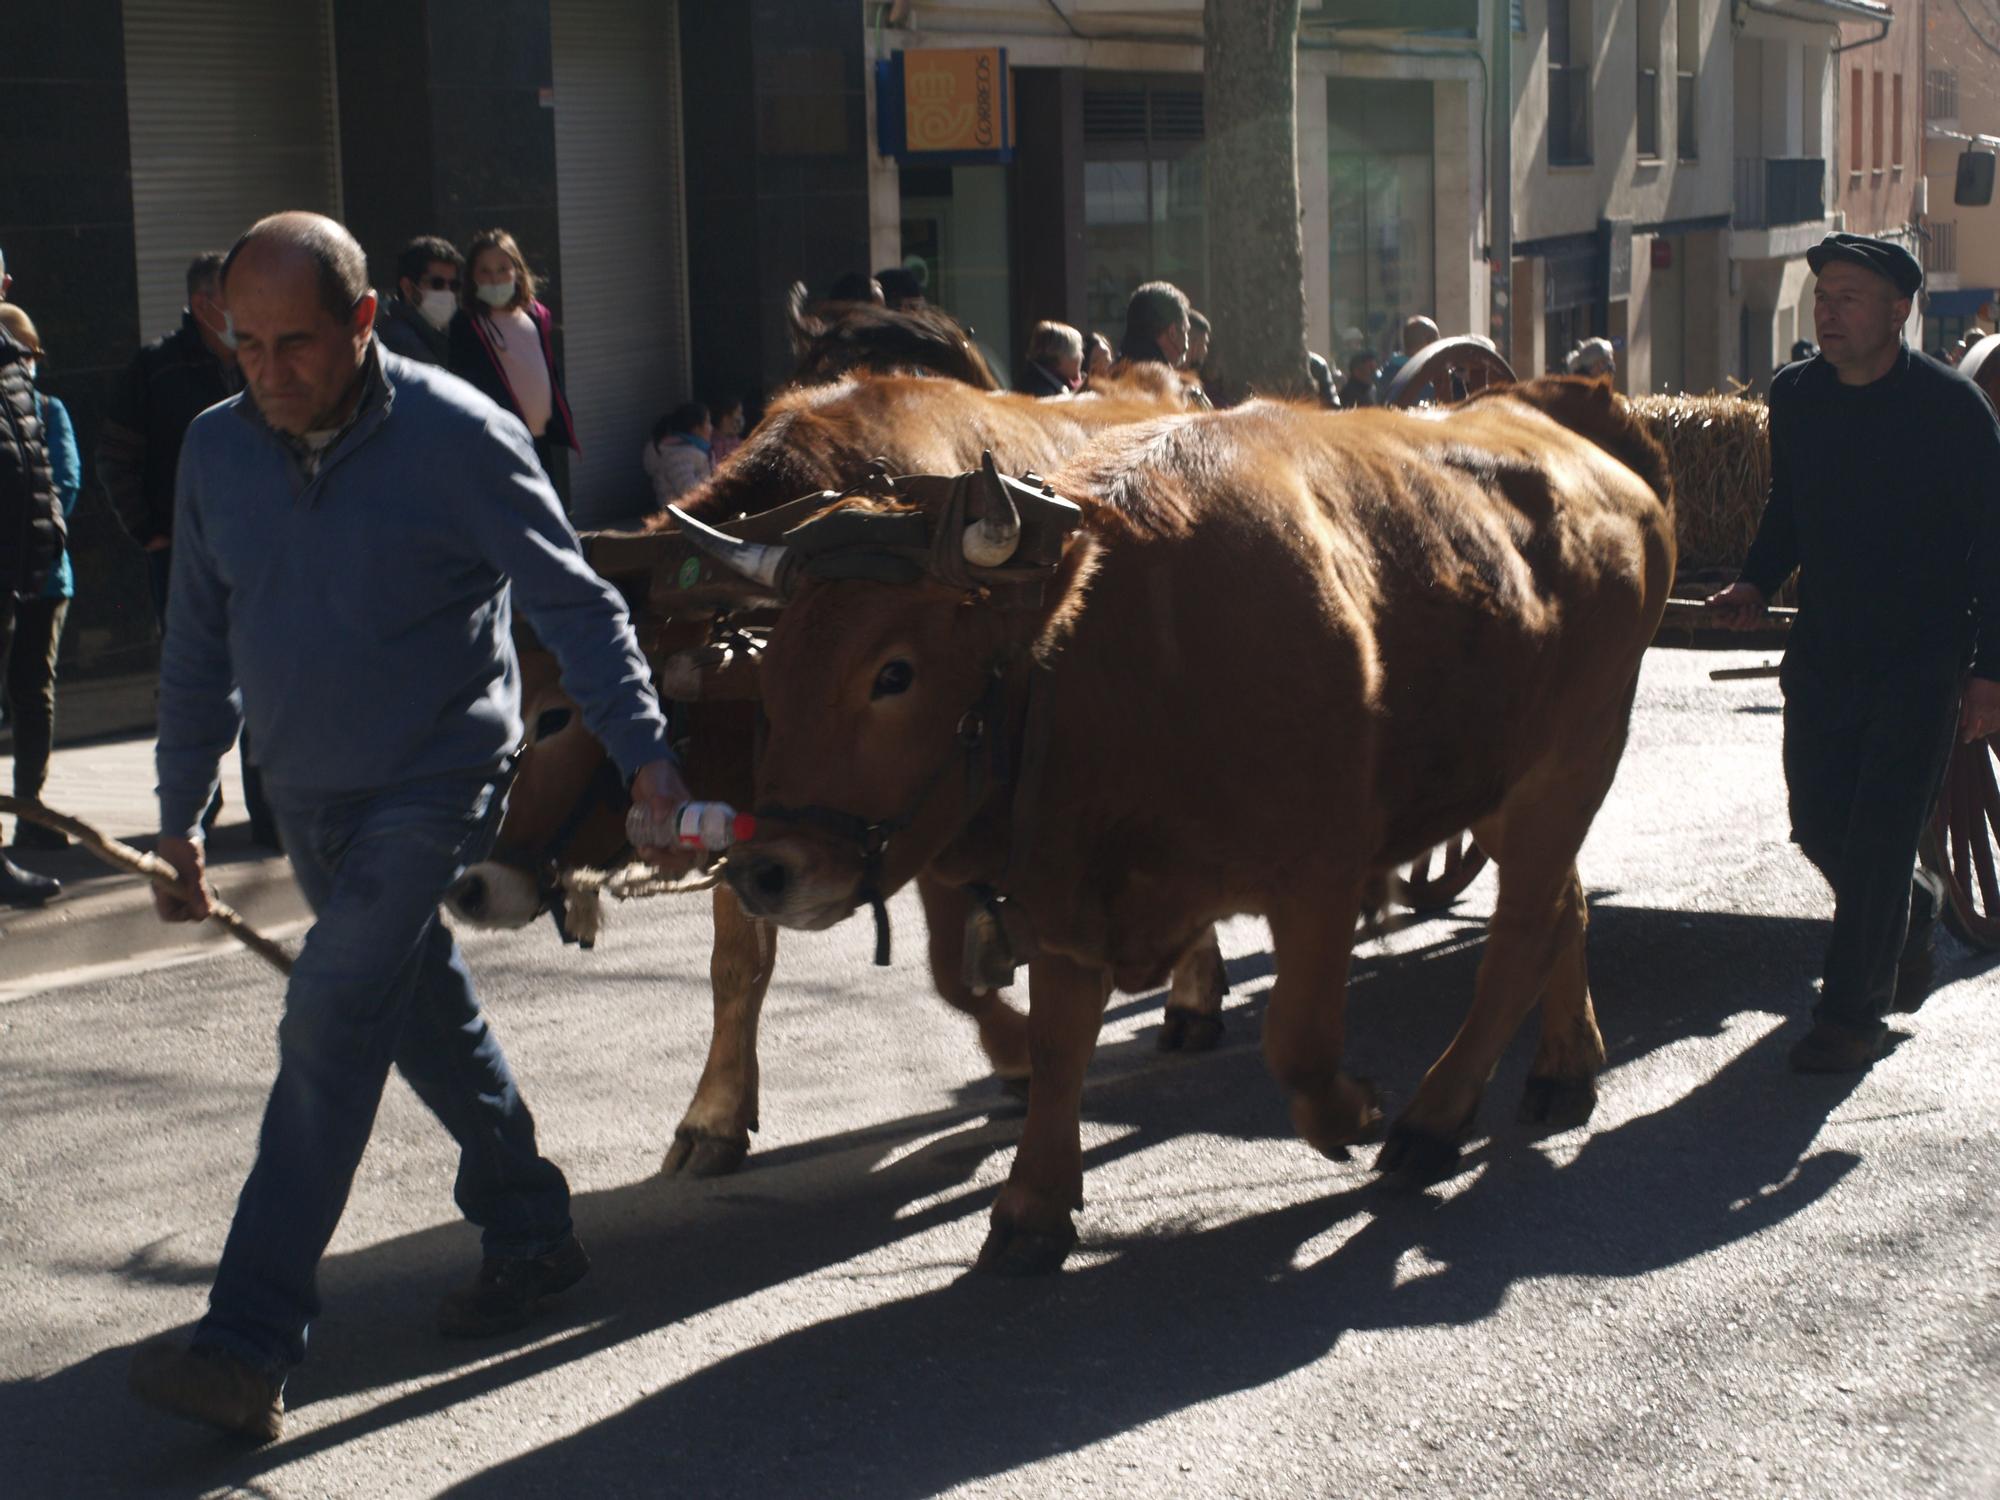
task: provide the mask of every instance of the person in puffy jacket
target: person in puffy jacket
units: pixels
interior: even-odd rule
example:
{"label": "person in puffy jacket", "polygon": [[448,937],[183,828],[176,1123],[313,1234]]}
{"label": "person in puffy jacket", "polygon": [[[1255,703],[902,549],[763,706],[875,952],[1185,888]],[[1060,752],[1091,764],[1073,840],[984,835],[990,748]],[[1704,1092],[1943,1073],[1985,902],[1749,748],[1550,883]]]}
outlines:
{"label": "person in puffy jacket", "polygon": [[[10,660],[20,603],[39,599],[65,555],[67,537],[61,502],[52,470],[35,382],[35,350],[0,323],[0,661]],[[0,905],[39,906],[60,892],[58,881],[20,868],[0,854]]]}
{"label": "person in puffy jacket", "polygon": [[662,509],[706,480],[713,470],[711,447],[713,425],[708,407],[701,403],[689,401],[660,419],[642,453],[642,462],[652,482],[656,509]]}

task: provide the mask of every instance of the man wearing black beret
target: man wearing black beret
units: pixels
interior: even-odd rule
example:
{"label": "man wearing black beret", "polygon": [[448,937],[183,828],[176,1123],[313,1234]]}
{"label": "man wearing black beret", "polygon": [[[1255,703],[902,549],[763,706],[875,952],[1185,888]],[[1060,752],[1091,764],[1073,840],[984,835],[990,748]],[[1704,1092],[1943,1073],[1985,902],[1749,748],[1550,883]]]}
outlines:
{"label": "man wearing black beret", "polygon": [[1708,601],[1720,623],[1749,629],[1793,571],[1799,573],[1799,607],[1780,674],[1785,700],[1784,760],[1794,840],[1827,878],[1836,901],[1815,1023],[1789,1055],[1801,1073],[1864,1070],[1882,1054],[1889,1011],[1916,1009],[1930,990],[1932,939],[1944,892],[1935,877],[1916,868],[1917,847],[1955,738],[1974,741],[2000,730],[2000,420],[1981,391],[1957,371],[1901,342],[1923,271],[1907,250],[1887,241],[1836,232],[1808,252],[1820,353],[1775,374],[1769,400],[1773,487],[1740,580]]}

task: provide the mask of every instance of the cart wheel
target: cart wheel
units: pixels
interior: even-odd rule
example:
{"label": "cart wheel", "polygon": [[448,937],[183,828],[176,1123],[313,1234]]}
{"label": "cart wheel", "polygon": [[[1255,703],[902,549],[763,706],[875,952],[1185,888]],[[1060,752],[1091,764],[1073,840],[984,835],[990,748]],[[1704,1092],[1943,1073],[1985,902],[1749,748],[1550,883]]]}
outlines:
{"label": "cart wheel", "polygon": [[1996,875],[1995,831],[2000,829],[2000,785],[1996,784],[1992,741],[1957,745],[1948,763],[1937,809],[1921,845],[1922,862],[1945,880],[1947,901],[1943,916],[1949,929],[1966,943],[1986,951],[2000,950],[2000,875]]}
{"label": "cart wheel", "polygon": [[1488,856],[1467,833],[1462,833],[1446,843],[1428,850],[1411,864],[1402,892],[1404,903],[1414,912],[1427,913],[1443,909],[1461,894],[1487,865]]}
{"label": "cart wheel", "polygon": [[1489,387],[1512,384],[1516,380],[1512,369],[1489,341],[1476,335],[1439,339],[1412,357],[1399,371],[1384,394],[1383,405],[1409,407],[1418,405],[1427,387],[1436,405],[1450,404],[1456,397],[1456,388],[1461,387],[1467,396]]}

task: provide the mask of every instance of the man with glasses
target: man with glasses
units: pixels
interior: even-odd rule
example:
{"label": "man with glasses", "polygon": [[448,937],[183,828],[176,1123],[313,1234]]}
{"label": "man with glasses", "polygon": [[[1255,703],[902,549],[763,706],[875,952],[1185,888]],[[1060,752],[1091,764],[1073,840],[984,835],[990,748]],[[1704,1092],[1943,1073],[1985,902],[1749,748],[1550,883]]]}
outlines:
{"label": "man with glasses", "polygon": [[397,295],[384,303],[374,331],[388,351],[422,363],[445,366],[448,359],[447,328],[459,308],[464,269],[463,256],[449,241],[437,236],[418,236],[406,245],[398,257]]}

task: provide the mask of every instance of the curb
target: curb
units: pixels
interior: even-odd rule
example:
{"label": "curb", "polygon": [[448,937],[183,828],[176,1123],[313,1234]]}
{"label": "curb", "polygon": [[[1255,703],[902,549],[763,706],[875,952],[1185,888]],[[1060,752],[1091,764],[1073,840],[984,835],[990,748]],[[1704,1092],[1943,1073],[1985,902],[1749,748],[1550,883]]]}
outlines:
{"label": "curb", "polygon": [[[21,990],[36,978],[87,965],[211,949],[244,951],[219,923],[169,924],[156,917],[149,887],[135,876],[110,876],[86,880],[45,907],[0,915],[0,986]],[[283,856],[223,863],[210,875],[219,893],[253,925],[264,931],[305,920],[311,914]]]}

